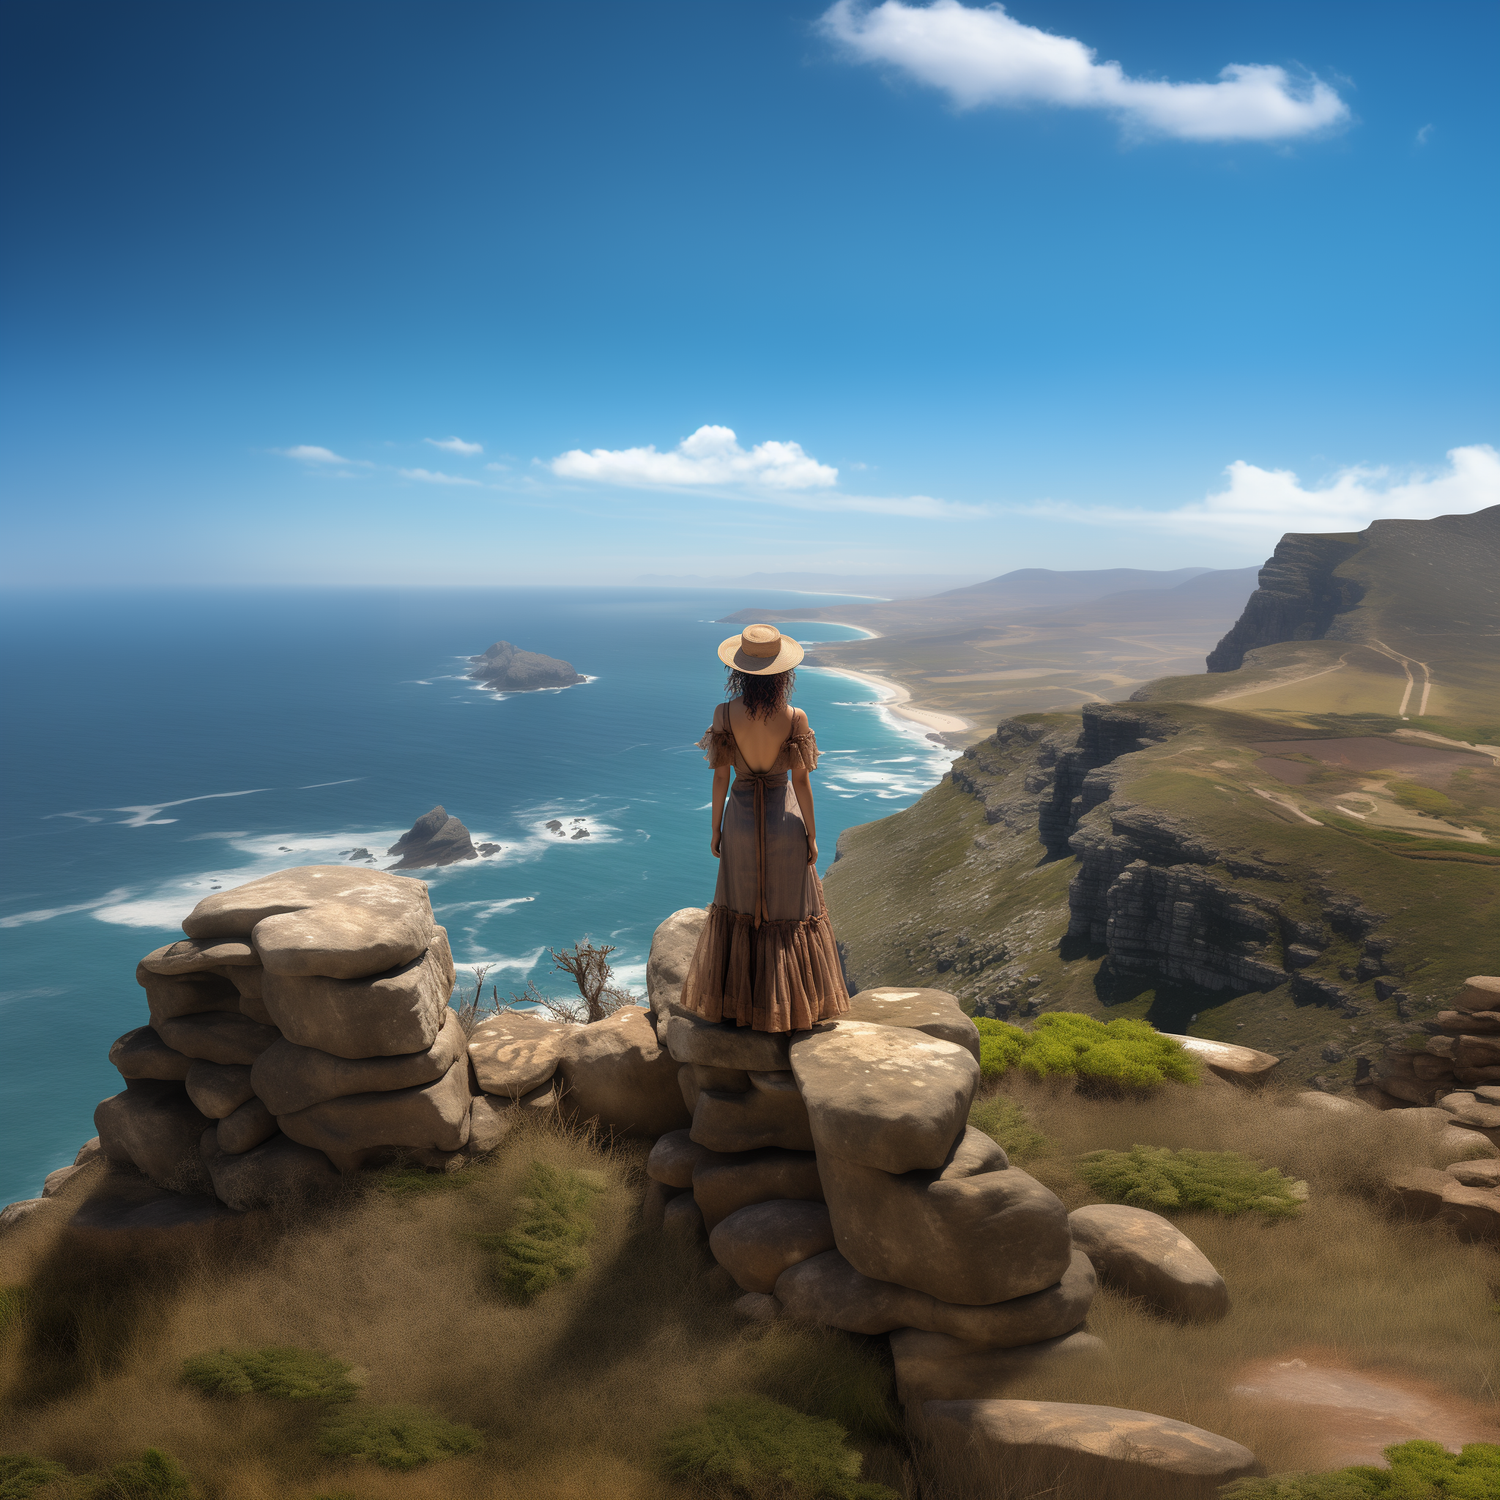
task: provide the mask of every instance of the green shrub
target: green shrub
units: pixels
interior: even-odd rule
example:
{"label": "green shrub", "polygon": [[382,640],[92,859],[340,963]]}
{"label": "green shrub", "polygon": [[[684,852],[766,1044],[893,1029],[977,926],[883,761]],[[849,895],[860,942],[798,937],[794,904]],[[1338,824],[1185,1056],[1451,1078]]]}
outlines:
{"label": "green shrub", "polygon": [[68,1472],[63,1465],[54,1461],[36,1458],[26,1454],[0,1454],[0,1500],[27,1500],[41,1488],[64,1476]]}
{"label": "green shrub", "polygon": [[476,1175],[467,1170],[447,1171],[430,1171],[425,1168],[399,1165],[375,1174],[375,1185],[383,1192],[393,1197],[404,1198],[422,1197],[466,1188],[478,1180]]}
{"label": "green shrub", "polygon": [[1306,1184],[1293,1182],[1275,1169],[1263,1168],[1240,1153],[1182,1150],[1136,1145],[1128,1153],[1102,1149],[1081,1156],[1077,1167],[1085,1182],[1105,1200],[1144,1208],[1201,1210],[1230,1215],[1253,1210],[1273,1218],[1297,1215],[1306,1196]]}
{"label": "green shrub", "polygon": [[185,1360],[180,1379],[204,1395],[221,1398],[236,1398],[254,1393],[294,1401],[313,1400],[335,1402],[349,1401],[357,1394],[358,1386],[350,1377],[351,1366],[347,1362],[307,1349],[271,1346],[255,1349],[226,1350]]}
{"label": "green shrub", "polygon": [[763,1500],[897,1500],[893,1490],[859,1480],[863,1457],[846,1443],[846,1432],[837,1422],[810,1417],[762,1396],[746,1396],[710,1406],[702,1419],[669,1435],[659,1446],[661,1471],[669,1478],[694,1484],[711,1492]]}
{"label": "green shrub", "polygon": [[759,1393],[772,1398],[795,1390],[801,1410],[832,1421],[859,1440],[874,1442],[902,1442],[904,1427],[895,1407],[893,1373],[888,1361],[878,1358],[865,1343],[833,1330],[809,1331],[794,1339],[768,1341],[760,1346],[768,1356],[754,1384]]}
{"label": "green shrub", "polygon": [[493,1276],[500,1289],[515,1302],[527,1303],[562,1280],[568,1280],[589,1264],[583,1246],[593,1234],[593,1202],[605,1183],[597,1173],[562,1170],[534,1160],[527,1170],[518,1226],[502,1234],[479,1236],[480,1244],[494,1256]]}
{"label": "green shrub", "polygon": [[1089,1016],[1066,1012],[1053,1012],[1039,1016],[1032,1031],[987,1018],[975,1018],[981,1041],[981,1071],[985,1077],[995,1077],[1016,1066],[1037,1076],[1072,1076],[1115,1089],[1140,1091],[1156,1087],[1169,1078],[1189,1084],[1198,1082],[1197,1065],[1177,1041],[1158,1032],[1145,1021],[1123,1017],[1106,1023]]}
{"label": "green shrub", "polygon": [[975,1099],[968,1112],[968,1122],[987,1135],[1003,1148],[1011,1162],[1020,1163],[1036,1158],[1047,1148],[1047,1138],[1032,1125],[1023,1107],[999,1095]]}
{"label": "green shrub", "polygon": [[1500,1495],[1500,1445],[1474,1443],[1464,1446],[1460,1455],[1453,1455],[1436,1442],[1412,1441],[1384,1449],[1390,1469],[1360,1466],[1317,1474],[1284,1475],[1238,1481],[1223,1492],[1234,1500],[1368,1500],[1491,1500]]}
{"label": "green shrub", "polygon": [[27,1288],[23,1285],[0,1286],[0,1337],[4,1337],[19,1321],[24,1311],[27,1299]]}
{"label": "green shrub", "polygon": [[188,1500],[190,1489],[188,1475],[174,1459],[159,1449],[147,1449],[139,1460],[123,1463],[106,1472],[85,1479],[81,1492],[81,1500]]}
{"label": "green shrub", "polygon": [[1458,804],[1445,794],[1435,789],[1416,783],[1404,781],[1392,781],[1386,787],[1398,803],[1416,810],[1436,814],[1454,813],[1461,810]]}
{"label": "green shrub", "polygon": [[425,1463],[483,1450],[483,1437],[475,1430],[411,1408],[354,1406],[337,1413],[324,1424],[319,1441],[319,1450],[328,1457],[363,1458],[389,1470],[408,1471]]}

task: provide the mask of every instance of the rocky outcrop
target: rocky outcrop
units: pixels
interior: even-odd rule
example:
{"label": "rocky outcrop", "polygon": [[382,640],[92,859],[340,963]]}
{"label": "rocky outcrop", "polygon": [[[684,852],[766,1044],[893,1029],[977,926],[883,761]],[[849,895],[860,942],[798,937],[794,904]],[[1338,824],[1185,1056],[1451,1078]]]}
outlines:
{"label": "rocky outcrop", "polygon": [[497,691],[510,692],[530,691],[573,685],[587,680],[568,662],[520,649],[505,641],[498,641],[480,655],[470,657],[470,677]]}
{"label": "rocky outcrop", "polygon": [[1217,1321],[1227,1314],[1230,1304],[1225,1282],[1204,1254],[1168,1220],[1146,1210],[1123,1204],[1097,1204],[1075,1210],[1068,1218],[1074,1243],[1088,1256],[1103,1283],[1144,1299],[1170,1316],[1197,1322]]}
{"label": "rocky outcrop", "polygon": [[1239,620],[1206,659],[1208,672],[1232,672],[1243,665],[1247,651],[1288,641],[1323,639],[1335,633],[1337,616],[1354,608],[1364,596],[1364,587],[1355,580],[1337,577],[1337,568],[1361,549],[1363,534],[1341,535],[1285,534],[1259,575],[1259,585],[1247,602]]}
{"label": "rocky outcrop", "polygon": [[479,854],[466,827],[459,819],[448,814],[442,805],[431,809],[414,823],[410,829],[387,850],[387,855],[400,855],[399,863],[389,868],[396,870],[438,867],[478,858]]}
{"label": "rocky outcrop", "polygon": [[[1491,1016],[1500,1016],[1500,977],[1474,976],[1467,980],[1449,1011],[1441,1011],[1432,1031],[1424,1037],[1413,1033],[1400,1043],[1386,1046],[1370,1080],[1385,1094],[1407,1103],[1428,1106],[1441,1098],[1446,1109],[1449,1097],[1459,1100],[1465,1097],[1454,1086],[1475,1090],[1500,1085],[1500,1038],[1488,1027]],[[1475,1101],[1474,1121],[1484,1117],[1486,1106]],[[1500,1111],[1496,1111],[1495,1127],[1500,1130]]]}

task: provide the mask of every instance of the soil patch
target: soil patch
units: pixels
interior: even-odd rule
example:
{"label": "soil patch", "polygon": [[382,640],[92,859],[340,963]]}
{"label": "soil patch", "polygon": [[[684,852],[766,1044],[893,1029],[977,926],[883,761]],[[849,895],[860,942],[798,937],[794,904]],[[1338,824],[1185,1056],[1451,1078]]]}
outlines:
{"label": "soil patch", "polygon": [[1258,766],[1286,784],[1304,785],[1317,769],[1305,762],[1284,759],[1292,755],[1306,756],[1329,765],[1360,772],[1393,771],[1412,776],[1430,784],[1444,780],[1463,767],[1490,768],[1494,762],[1487,756],[1406,743],[1374,736],[1325,739],[1304,739],[1252,742],[1261,755]]}

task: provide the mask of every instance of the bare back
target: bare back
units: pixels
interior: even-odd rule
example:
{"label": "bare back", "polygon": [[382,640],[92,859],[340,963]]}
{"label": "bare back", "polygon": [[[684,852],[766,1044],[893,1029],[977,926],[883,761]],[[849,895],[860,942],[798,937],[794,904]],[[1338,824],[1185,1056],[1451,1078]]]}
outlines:
{"label": "bare back", "polygon": [[739,697],[727,702],[725,710],[736,741],[746,762],[752,770],[767,770],[777,761],[788,738],[806,727],[806,717],[798,710],[784,707],[765,719],[752,718]]}

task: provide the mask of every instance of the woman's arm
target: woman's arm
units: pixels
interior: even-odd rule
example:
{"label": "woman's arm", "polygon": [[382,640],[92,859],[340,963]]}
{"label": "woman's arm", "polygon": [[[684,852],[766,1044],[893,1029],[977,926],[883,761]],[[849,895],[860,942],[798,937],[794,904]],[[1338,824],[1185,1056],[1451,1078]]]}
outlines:
{"label": "woman's arm", "polygon": [[816,863],[818,852],[816,838],[814,806],[808,770],[798,767],[790,771],[791,781],[807,832],[808,862],[811,866]]}
{"label": "woman's arm", "polygon": [[711,850],[714,857],[720,857],[720,844],[724,806],[730,782],[731,768],[728,764],[714,769],[712,801]]}

